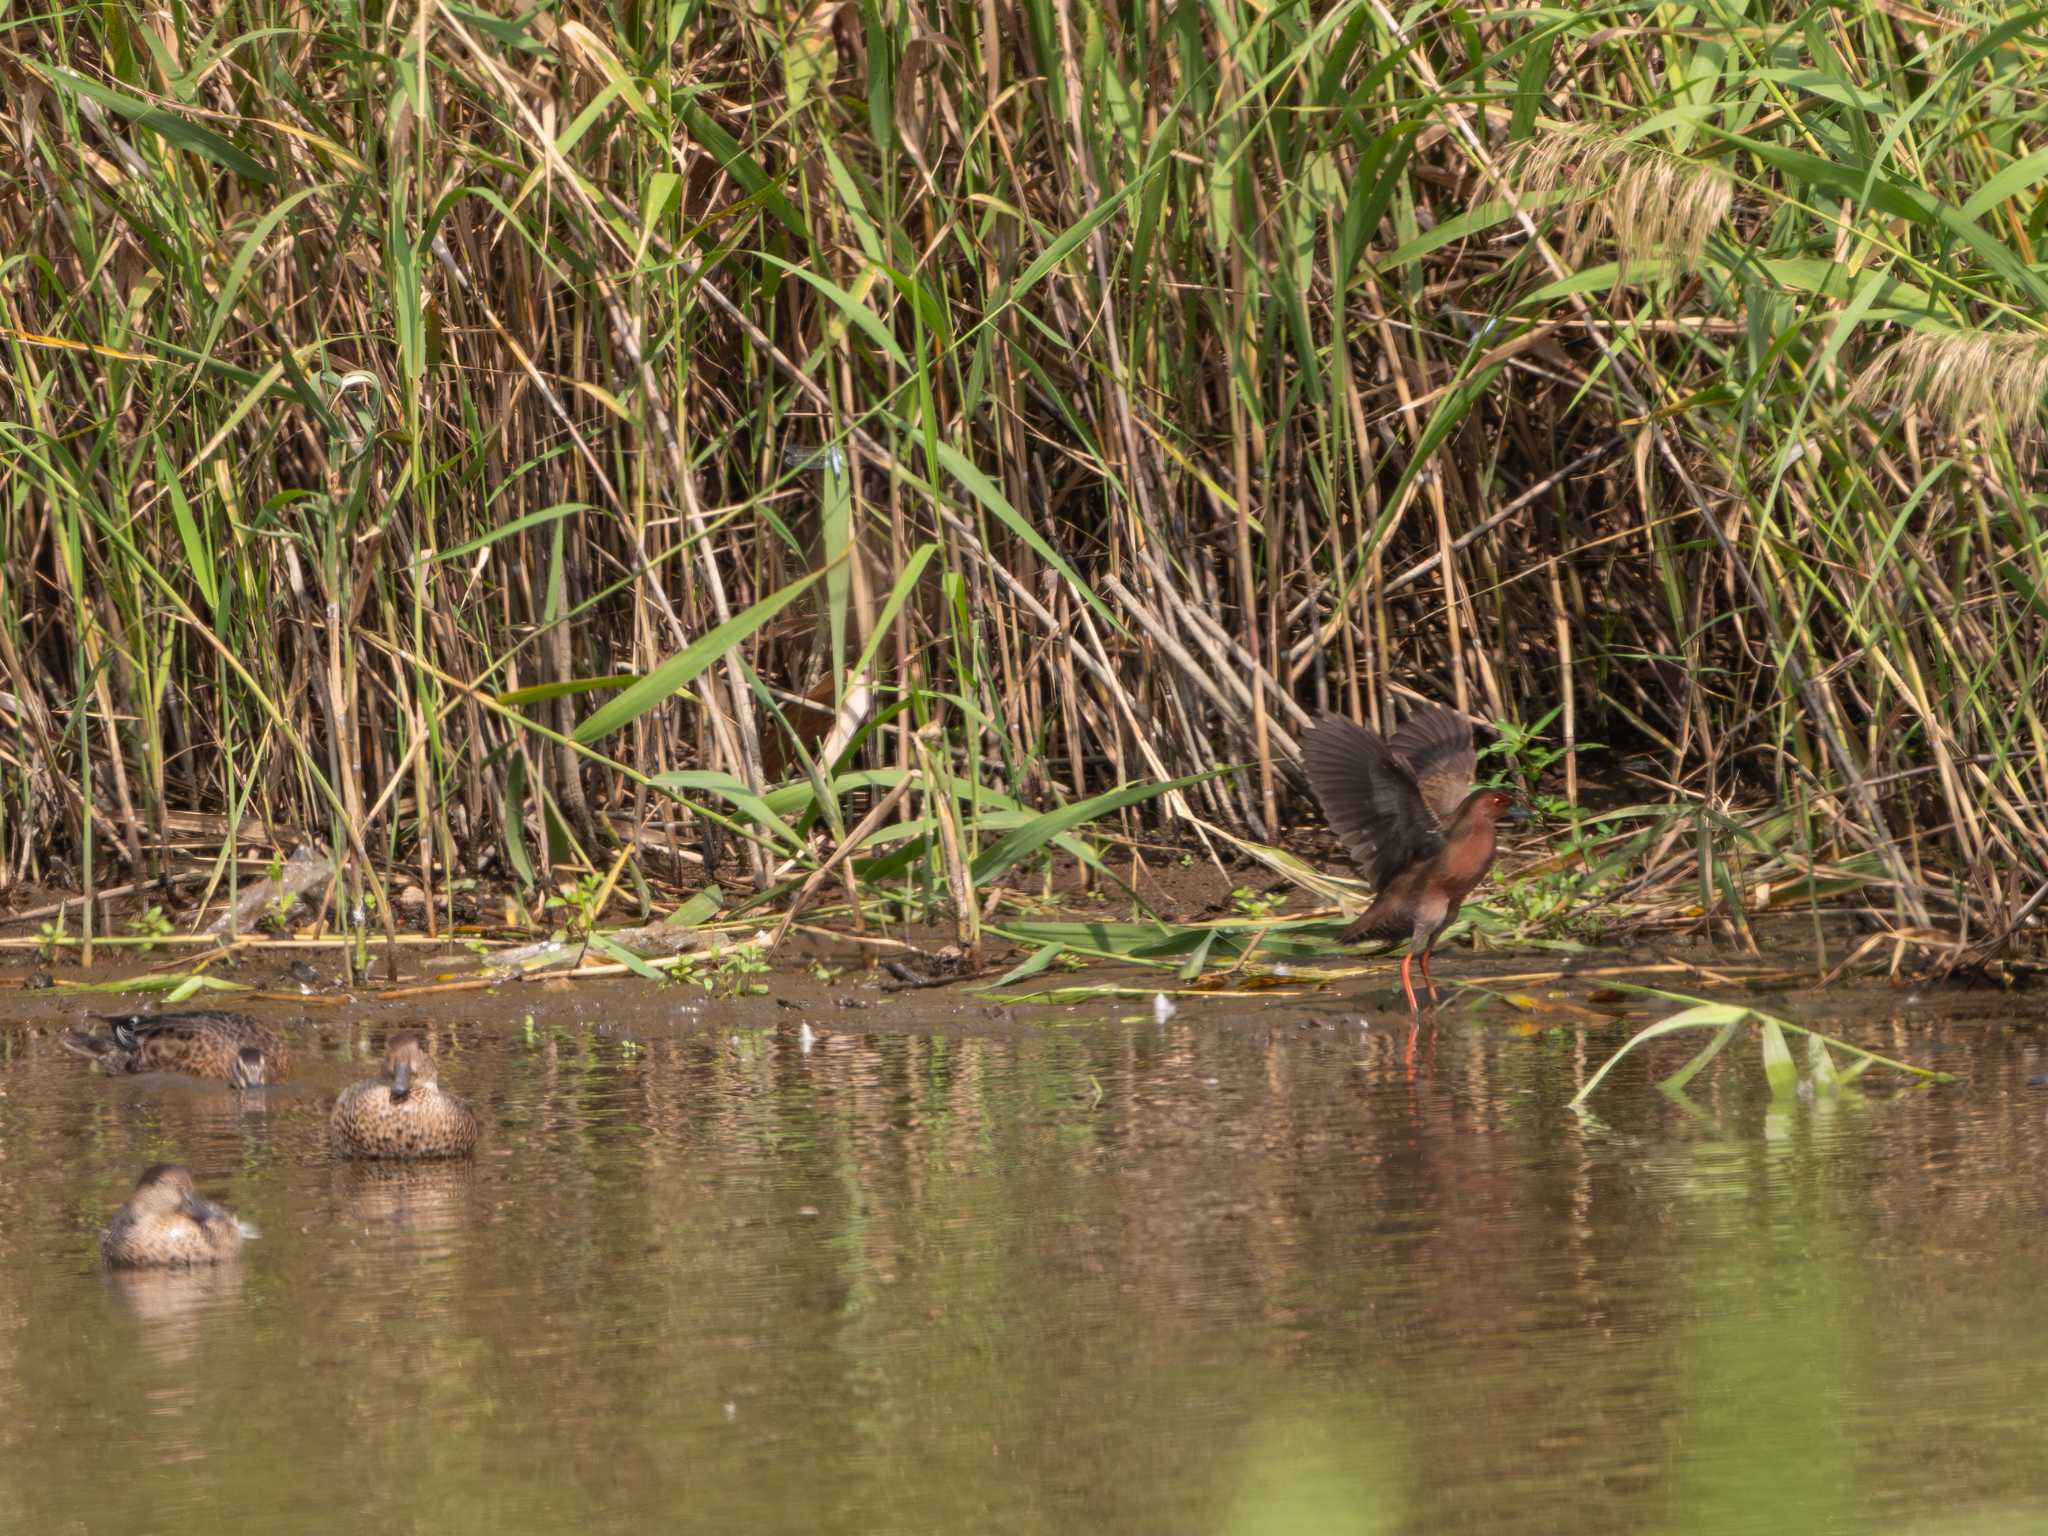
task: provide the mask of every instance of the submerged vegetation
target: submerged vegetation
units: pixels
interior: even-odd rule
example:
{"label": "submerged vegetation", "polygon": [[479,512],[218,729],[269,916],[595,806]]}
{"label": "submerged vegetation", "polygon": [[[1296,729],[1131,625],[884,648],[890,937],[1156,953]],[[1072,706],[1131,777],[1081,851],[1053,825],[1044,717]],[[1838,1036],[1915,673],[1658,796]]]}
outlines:
{"label": "submerged vegetation", "polygon": [[[1712,1029],[1715,1034],[1691,1059],[1659,1081],[1658,1087],[1675,1098],[1682,1096],[1687,1085],[1727,1047],[1745,1022],[1756,1023],[1762,1067],[1774,1098],[1826,1098],[1835,1096],[1872,1067],[1882,1067],[1924,1084],[1953,1082],[1953,1076],[1890,1058],[1817,1030],[1745,1006],[1717,1003],[1665,993],[1650,993],[1692,1005],[1636,1033],[1584,1082],[1568,1106],[1579,1110],[1607,1077],[1631,1052],[1659,1038],[1689,1030]],[[1805,1037],[1807,1072],[1802,1076],[1785,1037],[1788,1032]],[[1851,1058],[1847,1066],[1836,1066],[1836,1052]]]}
{"label": "submerged vegetation", "polygon": [[[1504,723],[1505,768],[1533,770],[1564,835],[1506,922],[1564,932],[1590,910],[1716,919],[1850,898],[1959,952],[2022,938],[2048,891],[2048,572],[2036,416],[2048,361],[2042,14],[1889,6],[1391,12],[1373,0],[1282,7],[1006,4],[929,14],[904,5],[318,8],[215,0],[157,12],[118,4],[12,12],[0,33],[0,881],[230,895],[309,840],[346,856],[331,911],[369,932],[484,883],[534,920],[589,933],[611,902],[726,880],[783,915],[849,902],[951,912],[969,949],[1006,922],[997,893],[1092,823],[1131,833],[1127,877],[1163,832],[1197,850],[1273,842],[1299,818],[1295,742],[1320,708],[1380,721],[1409,688]],[[1196,929],[1176,968],[1223,957]],[[1619,792],[1584,812],[1582,774]]]}

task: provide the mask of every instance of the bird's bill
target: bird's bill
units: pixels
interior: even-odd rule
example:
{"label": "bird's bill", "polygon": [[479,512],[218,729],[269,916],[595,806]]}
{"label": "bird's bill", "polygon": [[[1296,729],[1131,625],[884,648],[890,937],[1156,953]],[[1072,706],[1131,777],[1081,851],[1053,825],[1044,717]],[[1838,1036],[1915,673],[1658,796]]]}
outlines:
{"label": "bird's bill", "polygon": [[187,1191],[180,1199],[180,1209],[193,1219],[203,1225],[211,1221],[217,1215],[217,1210],[206,1198],[194,1191]]}
{"label": "bird's bill", "polygon": [[1502,812],[1502,819],[1512,822],[1522,823],[1531,820],[1531,814],[1527,805],[1519,802],[1513,802]]}
{"label": "bird's bill", "polygon": [[393,1067],[393,1082],[390,1092],[393,1100],[403,1100],[411,1090],[412,1070],[409,1061],[400,1060]]}

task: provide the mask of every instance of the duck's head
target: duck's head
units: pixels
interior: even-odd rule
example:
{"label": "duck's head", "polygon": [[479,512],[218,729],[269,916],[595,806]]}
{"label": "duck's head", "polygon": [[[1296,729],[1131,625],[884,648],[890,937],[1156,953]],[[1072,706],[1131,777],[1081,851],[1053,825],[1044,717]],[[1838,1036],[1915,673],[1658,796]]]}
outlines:
{"label": "duck's head", "polygon": [[384,1073],[389,1080],[390,1097],[395,1101],[403,1101],[417,1084],[434,1084],[438,1075],[433,1059],[427,1052],[423,1037],[417,1031],[405,1031],[391,1037],[387,1044]]}
{"label": "duck's head", "polygon": [[159,1163],[146,1168],[138,1182],[131,1205],[139,1216],[169,1216],[180,1212],[203,1224],[219,1214],[215,1207],[198,1193],[188,1170],[178,1165]]}
{"label": "duck's head", "polygon": [[111,1037],[120,1050],[135,1051],[140,1046],[140,1032],[138,1026],[142,1021],[139,1016],[130,1015],[107,1020]]}
{"label": "duck's head", "polygon": [[230,1066],[229,1079],[230,1085],[238,1090],[263,1086],[267,1079],[267,1064],[261,1048],[253,1046],[244,1046],[239,1050]]}

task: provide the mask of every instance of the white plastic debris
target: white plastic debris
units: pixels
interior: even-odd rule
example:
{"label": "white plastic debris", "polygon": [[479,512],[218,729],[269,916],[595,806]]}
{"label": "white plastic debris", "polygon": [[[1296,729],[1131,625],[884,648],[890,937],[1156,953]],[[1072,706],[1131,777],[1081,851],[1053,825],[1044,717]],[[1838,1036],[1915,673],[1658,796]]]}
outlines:
{"label": "white plastic debris", "polygon": [[1153,1002],[1153,1012],[1155,1023],[1162,1025],[1169,1021],[1177,1012],[1177,1006],[1163,991],[1155,994]]}

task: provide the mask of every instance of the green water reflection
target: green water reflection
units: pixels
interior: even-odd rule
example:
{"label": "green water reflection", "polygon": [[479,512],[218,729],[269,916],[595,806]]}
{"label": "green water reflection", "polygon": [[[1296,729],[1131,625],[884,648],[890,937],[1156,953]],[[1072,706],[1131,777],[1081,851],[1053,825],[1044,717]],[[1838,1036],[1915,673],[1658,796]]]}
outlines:
{"label": "green water reflection", "polygon": [[[1629,1075],[1603,1091],[1598,1122],[1562,1108],[1605,1047],[1568,1034],[1523,1038],[1484,1018],[1450,1025],[1410,1073],[1394,1038],[1333,1013],[1183,1011],[1166,1025],[1062,1015],[1063,1027],[888,1033],[859,1014],[810,1013],[825,1034],[807,1053],[789,1012],[674,1017],[670,1001],[628,988],[516,1004],[468,994],[431,1019],[448,1083],[484,1110],[489,1140],[473,1166],[360,1170],[327,1160],[324,1108],[399,1015],[289,1017],[307,1065],[257,1106],[188,1083],[102,1081],[35,1031],[0,1036],[0,1528],[28,1530],[249,1530],[993,1532],[1998,1532],[2048,1529],[2048,1383],[2041,1290],[2048,1063],[2028,1032],[1959,1019],[1900,1027],[1970,1080],[1958,1089],[1772,1107],[1753,1068],[1731,1061],[1694,1086],[1691,1115]],[[177,1158],[264,1235],[240,1267],[208,1274],[108,1276],[93,1265],[93,1235],[145,1162]]]}

